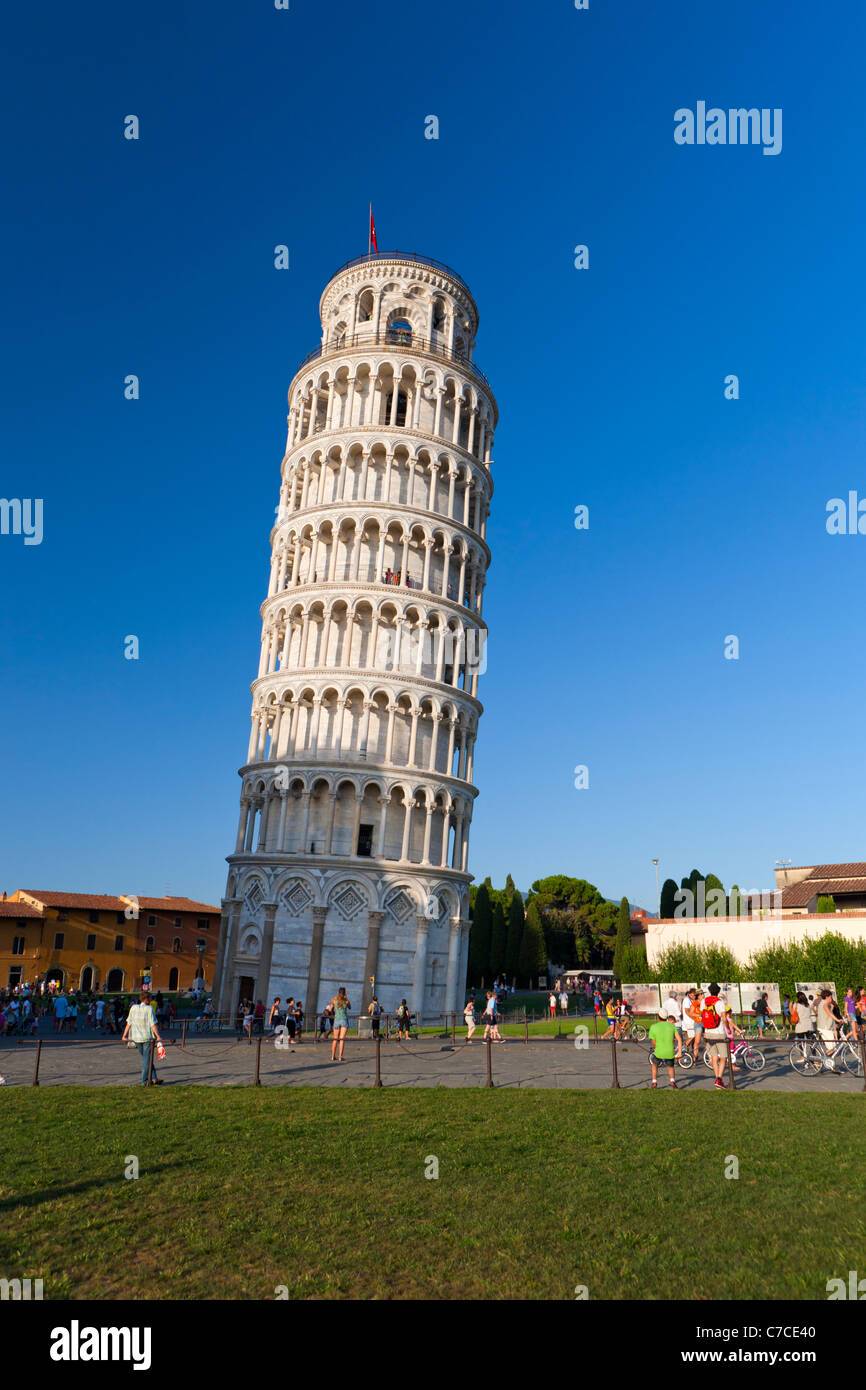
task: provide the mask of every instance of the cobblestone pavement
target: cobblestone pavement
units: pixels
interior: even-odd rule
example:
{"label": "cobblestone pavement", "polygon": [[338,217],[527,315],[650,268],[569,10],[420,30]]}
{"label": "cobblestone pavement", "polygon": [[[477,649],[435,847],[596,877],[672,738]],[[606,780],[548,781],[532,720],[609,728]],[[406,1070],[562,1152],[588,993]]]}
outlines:
{"label": "cobblestone pavement", "polygon": [[[490,1047],[493,1084],[497,1087],[604,1089],[612,1085],[612,1057],[609,1043],[577,1048],[570,1037],[557,1040],[531,1041],[528,1045],[517,1039]],[[381,1044],[381,1077],[384,1086],[467,1087],[486,1085],[487,1072],[486,1044],[476,1040],[469,1046],[459,1038],[453,1047],[448,1037],[426,1037],[408,1042],[390,1041]],[[262,1085],[371,1086],[375,1080],[375,1045],[370,1041],[347,1040],[343,1063],[330,1062],[330,1045],[306,1039],[293,1052],[277,1050],[267,1034],[262,1040],[260,1070]],[[140,1076],[140,1055],[121,1044],[118,1037],[48,1037],[43,1040],[39,1073],[39,1085],[136,1085]],[[182,1048],[179,1037],[168,1044],[166,1059],[156,1067],[164,1084],[247,1085],[254,1083],[257,1046],[226,1032],[219,1035],[192,1035]],[[763,1073],[737,1072],[737,1088],[744,1090],[863,1092],[863,1078],[826,1073],[814,1078],[799,1077],[788,1063],[788,1043],[765,1043],[767,1063]],[[9,1087],[32,1084],[36,1054],[35,1040],[0,1039],[0,1071]],[[625,1043],[617,1046],[619,1083],[624,1091],[649,1087],[649,1073],[647,1045]],[[712,1089],[712,1075],[701,1062],[689,1071],[676,1070],[678,1086],[684,1091]],[[659,1091],[667,1089],[667,1076],[661,1073]]]}

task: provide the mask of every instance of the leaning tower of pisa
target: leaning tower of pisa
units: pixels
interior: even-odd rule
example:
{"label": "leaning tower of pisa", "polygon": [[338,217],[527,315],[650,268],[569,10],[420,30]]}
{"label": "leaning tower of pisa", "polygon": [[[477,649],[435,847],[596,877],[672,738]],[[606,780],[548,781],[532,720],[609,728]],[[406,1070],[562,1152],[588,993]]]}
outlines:
{"label": "leaning tower of pisa", "polygon": [[355,1011],[365,1011],[374,991],[389,1012],[405,997],[416,1012],[429,1018],[462,1006],[468,942],[468,840],[474,799],[473,766],[480,707],[477,688],[487,655],[483,597],[489,554],[485,536],[492,489],[491,458],[498,409],[486,378],[472,361],[479,314],[467,284],[444,264],[416,255],[378,253],[348,262],[327,283],[320,301],[321,345],[303,361],[289,388],[288,432],[271,545],[270,582],[262,616],[261,659],[252,690],[252,728],[242,783],[239,825],[228,876],[215,984],[221,1012],[235,1011],[239,997],[302,999],[309,1018],[344,984]]}

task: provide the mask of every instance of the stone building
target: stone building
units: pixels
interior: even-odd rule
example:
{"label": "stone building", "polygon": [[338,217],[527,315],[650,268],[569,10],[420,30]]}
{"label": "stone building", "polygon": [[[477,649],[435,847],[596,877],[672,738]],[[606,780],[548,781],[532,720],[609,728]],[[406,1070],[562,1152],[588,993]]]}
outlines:
{"label": "stone building", "polygon": [[271,546],[270,585],[262,609],[261,659],[252,690],[252,731],[242,778],[240,821],[223,906],[217,985],[221,1012],[235,1011],[239,997],[302,999],[310,1017],[344,984],[355,1011],[365,1011],[373,991],[389,1011],[405,996],[414,1010],[429,1017],[461,1007],[468,942],[468,841],[474,799],[473,764],[479,717],[478,681],[487,657],[482,595],[490,556],[485,535],[492,491],[491,457],[498,410],[487,380],[472,361],[479,313],[466,283],[448,267],[420,256],[379,253],[352,260],[330,279],[320,300],[322,343],[301,365],[289,389],[288,433]]}

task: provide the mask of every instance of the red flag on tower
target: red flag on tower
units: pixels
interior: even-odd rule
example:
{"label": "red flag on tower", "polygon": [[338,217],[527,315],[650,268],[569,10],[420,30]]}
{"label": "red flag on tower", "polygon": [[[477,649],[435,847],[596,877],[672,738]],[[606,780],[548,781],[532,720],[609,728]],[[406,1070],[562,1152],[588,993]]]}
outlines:
{"label": "red flag on tower", "polygon": [[375,225],[372,210],[372,204],[370,204],[369,225],[368,250],[368,255],[372,251],[378,254]]}

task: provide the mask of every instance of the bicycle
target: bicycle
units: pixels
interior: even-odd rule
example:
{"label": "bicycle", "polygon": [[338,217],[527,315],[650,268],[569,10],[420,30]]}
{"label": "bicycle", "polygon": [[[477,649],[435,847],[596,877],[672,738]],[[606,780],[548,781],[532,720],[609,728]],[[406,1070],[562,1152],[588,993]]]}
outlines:
{"label": "bicycle", "polygon": [[[680,1055],[676,1060],[676,1065],[685,1070],[690,1069],[694,1064],[694,1059],[691,1050],[684,1046]],[[648,1054],[648,1060],[650,1067],[652,1064],[652,1058],[653,1054],[651,1050]]]}
{"label": "bicycle", "polygon": [[635,1020],[627,1018],[620,1024],[618,1035],[618,1041],[624,1041],[628,1039],[640,1042],[645,1041],[648,1035],[646,1027]]}
{"label": "bicycle", "polygon": [[[763,1031],[764,1038],[771,1030],[775,1035],[775,1037],[782,1040],[787,1040],[789,1036],[788,1031],[780,1029],[772,1015],[766,1015]],[[745,1037],[752,1039],[761,1037],[756,1019],[745,1030]]]}
{"label": "bicycle", "polygon": [[859,1047],[847,1033],[829,1045],[823,1039],[817,1038],[812,1034],[803,1034],[789,1049],[789,1061],[799,1075],[814,1077],[824,1071],[839,1072],[834,1064],[839,1058],[844,1068],[853,1076],[863,1078],[862,1056]]}
{"label": "bicycle", "polygon": [[[736,1066],[740,1057],[746,1068],[753,1072],[760,1072],[765,1068],[766,1058],[762,1052],[749,1046],[748,1042],[746,1037],[739,1042],[731,1045],[731,1061]],[[710,1055],[709,1046],[704,1049],[703,1062],[708,1068],[712,1069],[712,1059]]]}

